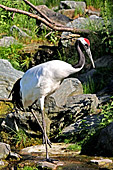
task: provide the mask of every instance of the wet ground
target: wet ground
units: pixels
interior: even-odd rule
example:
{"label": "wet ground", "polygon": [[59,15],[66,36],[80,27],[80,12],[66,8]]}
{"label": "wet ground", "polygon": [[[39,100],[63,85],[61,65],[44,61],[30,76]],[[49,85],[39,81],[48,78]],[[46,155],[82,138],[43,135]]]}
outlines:
{"label": "wet ground", "polygon": [[[71,144],[60,144],[56,143],[58,144],[53,144],[53,147],[49,149],[49,153],[51,158],[54,159],[54,163],[48,162],[45,159],[45,149],[44,145],[40,145],[28,147],[21,150],[19,153],[21,155],[21,159],[18,161],[8,161],[9,164],[5,167],[2,167],[3,170],[20,170],[24,169],[25,166],[37,167],[40,170],[44,169],[63,170],[111,170],[113,169],[113,165],[112,163],[104,162],[105,158],[99,157],[89,157],[84,155],[80,155],[79,152],[71,151],[66,148]],[[91,163],[91,160],[101,160],[101,162],[99,163]],[[28,168],[27,170],[29,170]],[[35,170],[34,168],[33,170]]]}

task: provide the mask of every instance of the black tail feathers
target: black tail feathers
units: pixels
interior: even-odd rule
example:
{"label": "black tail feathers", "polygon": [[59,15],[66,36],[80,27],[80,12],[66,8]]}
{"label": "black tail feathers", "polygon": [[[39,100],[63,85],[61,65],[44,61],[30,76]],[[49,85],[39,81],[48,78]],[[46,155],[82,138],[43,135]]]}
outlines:
{"label": "black tail feathers", "polygon": [[23,108],[22,99],[22,95],[20,91],[20,82],[21,78],[17,80],[13,86],[13,87],[10,93],[8,99],[12,94],[12,102],[14,105],[15,106],[19,109],[21,110],[25,110]]}

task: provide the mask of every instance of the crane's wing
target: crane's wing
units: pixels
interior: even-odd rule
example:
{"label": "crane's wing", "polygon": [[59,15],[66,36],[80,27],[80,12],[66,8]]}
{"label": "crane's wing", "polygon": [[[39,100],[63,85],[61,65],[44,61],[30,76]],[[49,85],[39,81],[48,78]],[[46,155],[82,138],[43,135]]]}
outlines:
{"label": "crane's wing", "polygon": [[23,105],[25,108],[32,105],[39,97],[40,99],[40,83],[43,73],[41,72],[43,72],[42,68],[37,68],[37,70],[33,70],[31,69],[26,72],[22,78],[20,82],[20,90],[22,94],[22,101]]}
{"label": "crane's wing", "polygon": [[48,95],[52,93],[59,87],[61,80],[65,78],[71,74],[75,71],[73,67],[69,64],[62,61],[56,60],[52,60],[54,61],[51,61],[41,64],[30,69],[25,73],[20,82],[20,90],[22,94],[22,99],[23,105],[25,108],[31,105],[42,96],[46,97]]}

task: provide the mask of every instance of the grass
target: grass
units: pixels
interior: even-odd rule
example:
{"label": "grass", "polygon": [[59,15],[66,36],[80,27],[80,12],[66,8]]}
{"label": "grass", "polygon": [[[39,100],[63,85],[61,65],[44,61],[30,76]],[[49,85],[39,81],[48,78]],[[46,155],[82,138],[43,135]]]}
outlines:
{"label": "grass", "polygon": [[73,144],[69,146],[68,145],[67,149],[73,151],[77,151],[75,152],[80,151],[81,151],[81,145],[77,144]]}

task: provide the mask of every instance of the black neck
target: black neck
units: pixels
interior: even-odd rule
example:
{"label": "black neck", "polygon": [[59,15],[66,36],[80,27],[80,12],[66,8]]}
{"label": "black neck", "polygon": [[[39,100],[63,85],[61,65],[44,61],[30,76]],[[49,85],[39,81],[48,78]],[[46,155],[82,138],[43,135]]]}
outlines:
{"label": "black neck", "polygon": [[81,49],[81,44],[79,40],[77,40],[76,43],[76,47],[79,58],[78,63],[72,67],[77,68],[81,69],[80,68],[82,69],[85,64],[85,57]]}

